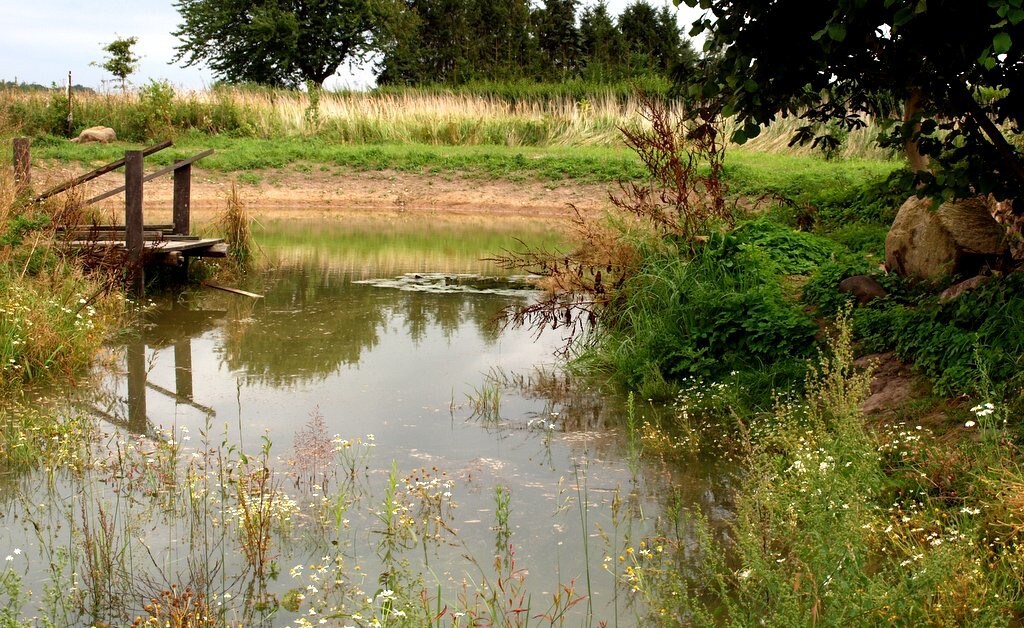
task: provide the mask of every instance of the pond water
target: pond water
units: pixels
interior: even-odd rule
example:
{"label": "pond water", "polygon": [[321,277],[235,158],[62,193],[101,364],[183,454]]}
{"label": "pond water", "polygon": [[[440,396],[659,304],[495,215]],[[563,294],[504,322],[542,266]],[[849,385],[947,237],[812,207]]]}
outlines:
{"label": "pond water", "polygon": [[[673,503],[720,511],[728,475],[716,462],[692,456],[682,465],[640,456],[637,436],[629,437],[625,399],[574,381],[559,370],[560,333],[501,328],[495,320],[502,308],[537,298],[529,278],[512,277],[484,258],[523,242],[550,247],[559,239],[548,227],[372,222],[357,224],[268,224],[258,233],[265,269],[231,285],[263,295],[259,300],[208,288],[155,297],[139,323],[112,352],[90,392],[75,399],[77,409],[99,419],[89,462],[76,470],[25,474],[8,488],[0,543],[23,551],[11,562],[34,594],[23,613],[111,621],[146,613],[142,606],[172,584],[189,585],[228,621],[279,626],[324,617],[329,625],[396,624],[398,604],[423,603],[447,615],[443,623],[465,625],[497,585],[508,599],[491,617],[514,619],[566,611],[571,624],[634,625],[645,612],[615,582],[623,577],[617,557],[653,530],[673,494]],[[72,588],[85,612],[47,598],[47,586]],[[655,411],[641,402],[633,410],[634,426]]]}

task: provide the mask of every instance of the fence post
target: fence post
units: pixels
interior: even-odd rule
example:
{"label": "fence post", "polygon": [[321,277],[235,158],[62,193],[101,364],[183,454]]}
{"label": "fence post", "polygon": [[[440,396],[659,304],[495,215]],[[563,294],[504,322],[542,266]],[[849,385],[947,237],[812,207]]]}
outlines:
{"label": "fence post", "polygon": [[125,217],[126,243],[130,291],[134,296],[141,300],[144,288],[143,253],[143,152],[138,150],[125,152]]}
{"label": "fence post", "polygon": [[173,189],[173,230],[175,235],[188,235],[190,231],[190,198],[191,164],[187,164],[174,170]]}
{"label": "fence post", "polygon": [[193,381],[191,339],[187,337],[175,342],[173,347],[175,370],[175,392],[177,397],[186,399],[189,401],[193,401]]}
{"label": "fence post", "polygon": [[28,138],[19,137],[13,140],[13,157],[14,173],[15,193],[18,194],[27,189],[31,183],[30,158],[29,142]]}
{"label": "fence post", "polygon": [[128,428],[132,433],[145,434],[147,430],[146,378],[147,380],[145,345],[140,339],[128,344],[127,351],[127,366]]}

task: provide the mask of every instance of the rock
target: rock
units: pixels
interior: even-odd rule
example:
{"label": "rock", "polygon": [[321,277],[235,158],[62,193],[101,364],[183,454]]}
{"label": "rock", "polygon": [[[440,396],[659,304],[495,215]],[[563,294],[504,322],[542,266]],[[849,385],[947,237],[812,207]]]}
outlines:
{"label": "rock", "polygon": [[85,129],[80,133],[78,137],[71,140],[71,142],[78,143],[86,143],[91,142],[108,143],[116,140],[116,133],[112,128],[103,126],[94,126]]}
{"label": "rock", "polygon": [[855,275],[847,278],[841,281],[838,287],[839,291],[845,293],[853,295],[861,305],[865,304],[876,298],[881,298],[887,296],[887,292],[873,277],[866,275]]}
{"label": "rock", "polygon": [[873,367],[869,395],[862,404],[860,409],[866,415],[874,415],[896,411],[915,397],[918,381],[907,364],[902,363],[892,352],[865,356],[856,360],[855,365],[862,368]]}
{"label": "rock", "polygon": [[983,285],[989,281],[990,277],[979,275],[953,285],[942,292],[939,296],[939,302],[944,303],[957,298],[963,294]]}
{"label": "rock", "polygon": [[992,218],[989,200],[983,196],[943,203],[937,211],[932,211],[932,201],[928,198],[911,197],[901,207],[886,239],[885,251],[887,267],[906,277],[931,280],[954,274],[975,274],[985,263],[995,263],[1008,253],[1006,229]]}

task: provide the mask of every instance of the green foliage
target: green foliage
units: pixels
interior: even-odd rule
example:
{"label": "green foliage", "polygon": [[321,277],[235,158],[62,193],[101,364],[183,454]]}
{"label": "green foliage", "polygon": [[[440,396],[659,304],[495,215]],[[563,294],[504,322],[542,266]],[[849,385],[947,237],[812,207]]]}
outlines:
{"label": "green foliage", "polygon": [[936,391],[943,394],[976,394],[984,390],[978,373],[985,371],[993,382],[1007,383],[1020,380],[1024,365],[1024,300],[1020,296],[1024,287],[1024,278],[1016,273],[992,281],[947,303],[940,303],[934,294],[900,303],[896,295],[882,303],[858,310],[855,319],[856,330],[867,351],[895,350],[900,358],[911,362],[933,380]]}
{"label": "green foliage", "polygon": [[552,0],[536,6],[523,0],[471,0],[463,3],[444,0],[414,0],[387,5],[387,17],[377,36],[383,53],[377,67],[377,84],[391,86],[442,84],[455,87],[476,81],[558,81],[582,78],[600,84],[650,76],[663,82],[680,66],[689,69],[697,59],[691,45],[679,30],[674,12],[664,6],[660,10],[641,0],[628,5],[616,21],[609,13],[606,3],[582,9],[576,0]]}
{"label": "green foliage", "polygon": [[182,43],[178,46],[175,61],[184,61],[186,65],[207,64],[216,76],[230,82],[250,82],[278,86],[298,86],[308,80],[321,84],[345,62],[354,59],[371,48],[369,34],[379,17],[375,4],[365,0],[345,0],[341,2],[325,2],[318,0],[291,2],[272,0],[255,5],[237,0],[180,0],[176,5],[183,20],[174,34]]}
{"label": "green foliage", "polygon": [[[932,157],[930,170],[918,174],[927,194],[968,195],[992,192],[1002,199],[1024,195],[1024,160],[997,125],[1019,127],[1024,106],[1024,71],[1020,42],[1024,42],[1024,15],[1017,0],[998,0],[977,4],[953,0],[865,2],[861,0],[834,0],[812,4],[794,0],[766,3],[760,0],[682,0],[689,6],[708,10],[695,24],[690,34],[707,33],[707,48],[714,53],[686,86],[689,97],[720,99],[726,114],[739,117],[733,139],[741,143],[757,136],[765,126],[782,117],[799,116],[805,124],[794,135],[793,142],[833,146],[841,140],[830,129],[852,130],[864,127],[866,115],[891,120],[887,143]],[[1002,89],[977,97],[977,86],[990,86]]]}
{"label": "green foliage", "polygon": [[580,365],[611,372],[625,380],[625,384],[648,396],[671,391],[665,384],[691,377],[712,380],[721,379],[733,371],[757,371],[758,367],[793,373],[790,362],[809,355],[817,328],[796,304],[787,301],[778,280],[778,266],[764,250],[754,243],[742,244],[740,236],[717,237],[691,259],[685,259],[675,247],[642,244],[639,252],[644,261],[639,272],[623,286],[620,300],[614,303],[592,346],[580,357]]}
{"label": "green foliage", "polygon": [[127,92],[127,77],[137,70],[140,59],[131,49],[139,42],[137,37],[118,38],[102,48],[108,55],[101,64],[97,64],[120,81],[122,92]]}
{"label": "green foliage", "polygon": [[888,233],[888,227],[880,224],[854,222],[839,227],[823,235],[855,254],[880,260],[884,255],[884,248],[886,237]]}
{"label": "green foliage", "polygon": [[[1007,450],[992,456],[990,448],[965,445],[958,449],[919,424],[898,422],[869,433],[858,407],[869,391],[870,375],[854,368],[849,322],[841,317],[829,353],[822,356],[808,379],[804,396],[778,396],[771,412],[743,416],[743,428],[737,431],[744,454],[744,470],[738,477],[734,516],[723,534],[695,509],[661,527],[660,533],[640,540],[637,552],[630,553],[622,581],[652,609],[652,625],[786,626],[909,625],[1010,625],[1020,599],[1018,531],[998,521],[1018,521],[1019,470],[991,468]],[[701,548],[695,566],[693,544]],[[713,391],[718,384],[705,384],[704,391]],[[1014,504],[1000,507],[1000,499],[1011,500]]]}
{"label": "green foliage", "polygon": [[839,251],[838,246],[827,238],[813,234],[794,230],[765,218],[761,218],[740,225],[733,233],[740,247],[757,247],[770,259],[778,274],[800,275],[809,273],[832,259]]}
{"label": "green foliage", "polygon": [[869,274],[872,269],[871,264],[866,259],[848,256],[844,256],[816,268],[802,290],[803,301],[817,308],[817,315],[824,317],[834,316],[850,303],[852,298],[849,294],[840,293],[838,289],[839,284],[842,280],[855,275]]}
{"label": "green foliage", "polygon": [[318,1],[292,3],[267,1],[254,8],[234,0],[183,0],[177,4],[183,20],[174,34],[182,40],[176,59],[190,66],[204,61],[226,82],[295,87],[309,80],[321,85],[343,62],[372,51],[381,53],[376,65],[378,85],[459,85],[474,81],[557,81],[582,77],[602,83],[655,76],[662,82],[680,67],[691,68],[697,56],[679,29],[673,12],[666,6],[659,10],[640,0],[630,5],[616,21],[608,14],[606,5],[580,12],[576,0],[554,0],[534,6],[524,0],[472,0],[464,3],[447,0],[412,0],[405,2],[351,0],[329,11]]}

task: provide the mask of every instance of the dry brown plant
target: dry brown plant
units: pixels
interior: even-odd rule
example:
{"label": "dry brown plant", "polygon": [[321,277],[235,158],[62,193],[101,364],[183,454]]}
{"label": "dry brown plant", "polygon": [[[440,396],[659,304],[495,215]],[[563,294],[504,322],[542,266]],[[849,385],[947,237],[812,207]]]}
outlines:
{"label": "dry brown plant", "polygon": [[712,233],[731,229],[735,222],[732,208],[726,203],[726,189],[722,178],[726,139],[717,108],[699,103],[687,114],[678,113],[659,99],[640,97],[642,123],[621,130],[628,145],[637,153],[650,176],[642,182],[620,182],[619,191],[610,193],[611,204],[619,211],[601,221],[590,220],[577,210],[573,225],[573,239],[580,244],[571,252],[536,250],[509,252],[492,260],[506,268],[538,275],[545,295],[529,305],[507,309],[504,314],[505,325],[530,326],[539,331],[547,327],[565,330],[565,352],[598,321],[600,315],[616,300],[623,284],[640,270],[642,259],[634,242],[655,239],[670,240],[685,254],[693,255]]}

